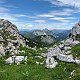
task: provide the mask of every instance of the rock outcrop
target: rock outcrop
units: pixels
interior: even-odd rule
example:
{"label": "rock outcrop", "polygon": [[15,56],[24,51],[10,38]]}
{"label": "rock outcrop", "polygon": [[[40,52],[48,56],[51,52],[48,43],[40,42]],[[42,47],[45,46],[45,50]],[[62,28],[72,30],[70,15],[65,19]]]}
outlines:
{"label": "rock outcrop", "polygon": [[[50,48],[48,51],[48,53],[44,54],[41,55],[46,58],[46,67],[48,68],[52,68],[57,67],[55,66],[59,63],[55,62],[55,59],[62,61],[71,63],[72,62],[73,63],[80,64],[80,59],[74,58],[73,57],[72,53],[71,55],[71,50],[74,45],[75,47],[75,45],[80,43],[80,40],[78,40],[75,38],[80,35],[80,23],[78,23],[72,28],[71,33],[69,36],[69,38],[65,39],[67,40],[61,41],[61,43],[53,48]],[[70,35],[71,35],[71,36],[70,37]],[[80,37],[78,37],[78,38],[79,38]]]}
{"label": "rock outcrop", "polygon": [[73,34],[71,35],[78,36],[76,35],[80,34],[80,23],[78,23],[74,25],[71,32]]}
{"label": "rock outcrop", "polygon": [[21,63],[23,60],[25,64],[27,60],[27,56],[23,57],[25,56],[12,56],[5,60],[6,62],[6,64],[10,64],[10,65],[14,63],[18,64],[17,65]]}
{"label": "rock outcrop", "polygon": [[19,34],[19,32],[16,26],[16,25],[13,24],[7,20],[1,19],[0,20],[0,57],[1,55],[10,54],[8,53],[13,54],[17,54],[18,52],[18,48],[21,46],[26,46],[25,42],[25,38]]}
{"label": "rock outcrop", "polygon": [[79,40],[80,42],[80,22],[76,24],[75,24],[72,29],[70,35],[71,36],[73,40]]}

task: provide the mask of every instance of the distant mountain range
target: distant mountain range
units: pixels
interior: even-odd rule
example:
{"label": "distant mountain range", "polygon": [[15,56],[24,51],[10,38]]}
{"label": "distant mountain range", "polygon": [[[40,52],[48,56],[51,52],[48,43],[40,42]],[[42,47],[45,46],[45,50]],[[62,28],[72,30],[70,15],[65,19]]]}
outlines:
{"label": "distant mountain range", "polygon": [[[54,36],[57,40],[62,40],[66,39],[71,31],[72,30],[66,30],[56,29],[52,30],[44,29],[42,30],[19,30],[21,31],[19,32],[25,36],[32,38],[36,36],[35,35],[37,36],[38,34],[38,36],[43,34],[47,35],[46,34]],[[46,33],[44,33],[45,30]],[[42,32],[41,33],[41,31],[42,31]]]}
{"label": "distant mountain range", "polygon": [[[36,45],[37,46],[42,46],[40,47],[51,45],[55,43],[55,41],[56,41],[54,36],[53,35],[52,31],[51,31],[47,29],[42,29],[44,30],[30,30],[32,31],[24,30],[20,31],[21,34],[27,38],[29,42],[26,43],[31,46],[32,44]],[[35,43],[36,44],[34,44],[34,43]]]}
{"label": "distant mountain range", "polygon": [[64,30],[54,29],[56,30],[52,30],[53,34],[56,38],[58,40],[62,40],[66,39],[71,31],[72,30]]}
{"label": "distant mountain range", "polygon": [[34,46],[41,47],[45,47],[51,45],[53,45],[56,41],[57,43],[60,42],[62,40],[66,39],[71,31],[72,30],[56,30],[58,29],[52,30],[45,29],[41,30],[20,30],[20,34],[21,34],[28,39],[29,42],[27,42],[28,45],[33,47]]}

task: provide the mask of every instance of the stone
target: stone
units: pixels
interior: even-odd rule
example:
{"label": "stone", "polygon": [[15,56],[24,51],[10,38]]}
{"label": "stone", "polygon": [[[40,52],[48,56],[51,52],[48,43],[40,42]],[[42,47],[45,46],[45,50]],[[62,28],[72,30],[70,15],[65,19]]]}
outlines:
{"label": "stone", "polygon": [[56,67],[58,63],[55,61],[53,57],[48,57],[46,60],[46,68],[52,68]]}
{"label": "stone", "polygon": [[70,50],[66,52],[64,53],[66,54],[70,54],[71,52],[71,50]]}
{"label": "stone", "polygon": [[67,45],[71,45],[73,41],[72,38],[68,38],[70,39],[66,39],[64,44]]}
{"label": "stone", "polygon": [[25,56],[14,56],[10,57],[4,61],[8,64],[16,63],[17,65],[20,64],[24,59],[26,61],[27,60],[27,56],[23,57]]}
{"label": "stone", "polygon": [[61,61],[70,62],[74,62],[73,56],[71,55],[58,54],[57,59],[59,59]]}
{"label": "stone", "polygon": [[[1,50],[2,48],[2,53],[1,51],[0,54],[5,54],[8,50],[10,54],[13,54],[14,51],[14,55],[16,53],[17,55],[17,50],[20,46],[24,46],[22,47],[26,46],[26,42],[27,38],[25,41],[25,39],[19,32],[16,25],[13,24],[7,20],[1,19],[0,20],[0,29],[1,27],[0,32],[0,44],[2,44],[3,42],[3,44],[0,48]],[[4,48],[1,47],[3,46]],[[15,47],[15,48],[14,49],[14,47]],[[4,49],[4,50],[3,51],[3,49]]]}
{"label": "stone", "polygon": [[59,47],[54,47],[56,48],[49,49],[47,55],[47,57],[57,56],[58,54],[62,54],[62,52]]}
{"label": "stone", "polygon": [[75,24],[72,29],[71,33],[73,34],[71,35],[77,36],[77,34],[80,34],[80,22],[76,24]]}
{"label": "stone", "polygon": [[4,52],[5,48],[2,46],[4,45],[0,45],[0,54],[3,56],[5,56],[5,50]]}
{"label": "stone", "polygon": [[71,50],[71,47],[67,46],[65,46],[64,49],[65,51],[70,50]]}
{"label": "stone", "polygon": [[43,57],[47,57],[47,53],[41,53],[42,58]]}
{"label": "stone", "polygon": [[71,44],[74,45],[79,44],[80,42],[76,40]]}
{"label": "stone", "polygon": [[75,63],[78,64],[80,64],[80,60],[79,59],[75,59]]}

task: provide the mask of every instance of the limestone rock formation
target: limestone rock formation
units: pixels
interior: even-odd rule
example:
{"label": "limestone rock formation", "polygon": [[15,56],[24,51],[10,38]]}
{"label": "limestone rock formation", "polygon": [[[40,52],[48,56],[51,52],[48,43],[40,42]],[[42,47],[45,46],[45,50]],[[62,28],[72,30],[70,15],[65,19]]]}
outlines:
{"label": "limestone rock formation", "polygon": [[[73,46],[80,43],[80,40],[78,40],[75,38],[80,35],[80,23],[78,23],[72,28],[71,32],[71,36],[68,37],[70,38],[65,39],[67,40],[61,41],[61,43],[53,48],[49,48],[48,51],[49,52],[45,54],[41,54],[44,56],[42,57],[46,57],[46,67],[48,68],[52,68],[56,67],[57,63],[56,65],[55,62],[56,64],[55,59],[57,59],[61,61],[68,62],[77,63],[75,64],[80,64],[80,59],[75,58],[77,59],[73,58],[73,55],[71,54],[71,50]],[[79,38],[80,37],[78,37],[78,38]]]}
{"label": "limestone rock formation", "polygon": [[0,55],[5,55],[5,52],[7,54],[11,53],[9,54],[15,54],[15,51],[17,55],[18,51],[17,53],[19,47],[22,46],[26,46],[25,42],[25,38],[19,34],[19,32],[16,26],[16,25],[13,24],[7,20],[1,19],[0,20]]}
{"label": "limestone rock formation", "polygon": [[49,68],[53,68],[57,66],[58,62],[56,60],[55,61],[53,57],[48,57],[46,60],[46,67]]}
{"label": "limestone rock formation", "polygon": [[77,34],[80,34],[80,22],[76,24],[75,24],[72,29],[72,33],[71,31],[72,35],[77,36]]}
{"label": "limestone rock formation", "polygon": [[27,56],[23,57],[25,56],[12,56],[5,60],[6,62],[6,64],[10,64],[11,66],[12,63],[16,63],[17,65],[20,64],[24,59],[25,63],[27,60]]}

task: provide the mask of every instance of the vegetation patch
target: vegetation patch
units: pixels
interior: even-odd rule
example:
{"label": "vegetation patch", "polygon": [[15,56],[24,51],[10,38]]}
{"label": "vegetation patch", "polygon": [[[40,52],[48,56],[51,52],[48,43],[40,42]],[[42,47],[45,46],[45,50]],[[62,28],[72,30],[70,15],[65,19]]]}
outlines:
{"label": "vegetation patch", "polygon": [[80,44],[75,45],[72,49],[72,54],[74,57],[75,59],[76,57],[80,58]]}

